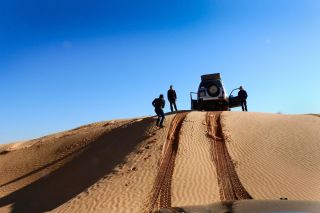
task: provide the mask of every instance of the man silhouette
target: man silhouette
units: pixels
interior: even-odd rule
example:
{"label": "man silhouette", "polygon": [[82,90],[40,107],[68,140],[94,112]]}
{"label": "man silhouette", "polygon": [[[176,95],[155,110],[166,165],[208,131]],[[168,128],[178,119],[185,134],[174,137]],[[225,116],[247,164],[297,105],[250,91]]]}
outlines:
{"label": "man silhouette", "polygon": [[242,111],[248,111],[247,108],[247,102],[246,100],[248,96],[246,91],[244,90],[242,86],[240,86],[240,88],[238,89],[240,89],[238,93],[238,97],[240,98],[241,102]]}
{"label": "man silhouette", "polygon": [[157,114],[158,118],[156,124],[158,126],[161,128],[163,127],[163,123],[165,116],[163,110],[164,106],[165,108],[165,102],[164,97],[161,93],[159,97],[159,98],[154,99],[152,103],[152,104],[155,108],[155,113]]}
{"label": "man silhouette", "polygon": [[167,97],[170,103],[170,108],[172,113],[173,111],[173,106],[176,112],[177,111],[176,102],[177,96],[175,90],[173,90],[173,86],[171,85],[170,84],[170,88],[167,93]]}

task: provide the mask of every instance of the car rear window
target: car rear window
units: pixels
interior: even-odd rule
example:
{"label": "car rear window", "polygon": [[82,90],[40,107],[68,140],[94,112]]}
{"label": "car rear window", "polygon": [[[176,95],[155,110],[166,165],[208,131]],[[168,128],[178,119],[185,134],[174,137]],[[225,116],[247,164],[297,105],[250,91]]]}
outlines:
{"label": "car rear window", "polygon": [[203,81],[205,82],[201,82],[199,86],[199,89],[201,87],[205,87],[206,88],[214,83],[215,84],[220,87],[222,86],[221,82],[219,81]]}

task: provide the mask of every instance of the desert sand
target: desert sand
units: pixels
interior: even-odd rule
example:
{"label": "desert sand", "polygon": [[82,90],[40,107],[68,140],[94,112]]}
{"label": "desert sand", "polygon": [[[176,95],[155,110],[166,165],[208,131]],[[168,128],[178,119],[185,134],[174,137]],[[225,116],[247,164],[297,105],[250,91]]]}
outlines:
{"label": "desert sand", "polygon": [[[10,144],[0,145],[0,212],[151,212],[160,210],[163,212],[254,212],[283,210],[292,211],[319,212],[320,190],[320,115],[291,115],[245,112],[195,112],[185,111],[166,116],[165,127],[161,129],[155,126],[155,117],[147,117],[123,120],[117,120],[95,123],[28,141]],[[182,207],[174,210],[168,207]],[[277,209],[278,205],[283,206]]]}

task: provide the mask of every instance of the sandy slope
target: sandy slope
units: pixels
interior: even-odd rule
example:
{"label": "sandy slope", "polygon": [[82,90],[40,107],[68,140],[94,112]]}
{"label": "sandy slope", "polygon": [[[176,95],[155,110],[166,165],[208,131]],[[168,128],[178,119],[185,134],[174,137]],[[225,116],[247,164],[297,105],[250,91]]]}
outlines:
{"label": "sandy slope", "polygon": [[[137,119],[111,121],[91,124],[68,131],[25,142],[0,146],[0,212],[42,212],[46,211],[63,212],[148,212],[159,207],[203,205],[229,198],[236,199],[278,199],[283,196],[293,200],[320,200],[320,118],[312,115],[285,115],[258,113],[226,112],[212,114],[212,119],[204,112],[186,112],[178,115],[173,114],[166,117],[165,128],[159,129],[154,125],[155,119],[150,117]],[[249,196],[241,196],[245,192]]]}
{"label": "sandy slope", "polygon": [[320,200],[320,118],[308,115],[285,115],[254,113],[235,113],[225,113],[223,122],[225,126],[225,131],[229,138],[228,148],[231,155],[237,164],[237,171],[242,183],[252,195],[256,199],[277,199],[281,197],[287,197],[288,199],[313,200]]}
{"label": "sandy slope", "polygon": [[172,189],[172,194],[173,206],[178,206],[208,204],[215,201],[219,201],[219,191],[216,171],[210,155],[210,143],[206,134],[207,129],[206,127],[205,118],[206,114],[201,112],[194,112],[189,114],[184,122],[181,132],[182,136],[181,135],[180,145],[173,178]]}

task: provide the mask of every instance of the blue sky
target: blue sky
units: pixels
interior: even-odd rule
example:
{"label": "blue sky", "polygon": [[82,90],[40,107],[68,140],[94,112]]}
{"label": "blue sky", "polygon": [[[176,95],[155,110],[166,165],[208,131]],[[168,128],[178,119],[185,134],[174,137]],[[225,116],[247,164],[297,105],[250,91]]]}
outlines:
{"label": "blue sky", "polygon": [[161,93],[165,94],[170,84],[176,89],[178,96],[178,109],[190,109],[189,91],[196,91],[201,74],[220,72],[228,92],[242,84],[249,94],[248,103],[249,111],[291,114],[310,113],[319,113],[320,101],[318,82],[320,75],[320,2],[316,0],[268,0],[264,1],[246,0],[195,1],[185,0],[167,0],[157,1],[137,0],[133,1],[121,0],[76,0],[66,0],[46,1],[34,0],[24,1],[18,0],[4,1],[0,0],[0,96],[2,101],[0,107],[0,143],[34,138],[93,122],[121,118],[129,118],[154,114],[151,101]]}

